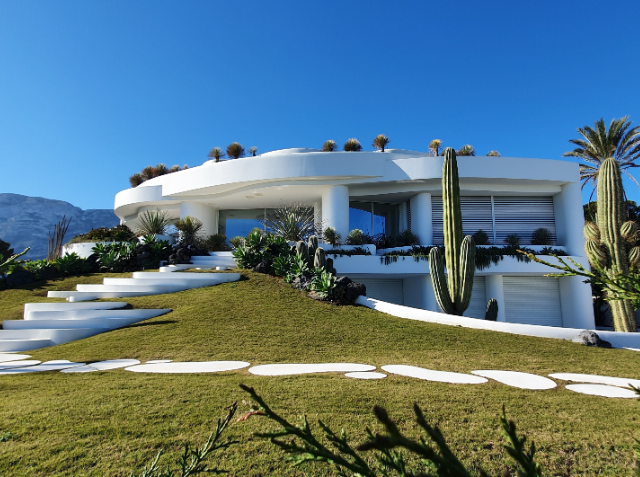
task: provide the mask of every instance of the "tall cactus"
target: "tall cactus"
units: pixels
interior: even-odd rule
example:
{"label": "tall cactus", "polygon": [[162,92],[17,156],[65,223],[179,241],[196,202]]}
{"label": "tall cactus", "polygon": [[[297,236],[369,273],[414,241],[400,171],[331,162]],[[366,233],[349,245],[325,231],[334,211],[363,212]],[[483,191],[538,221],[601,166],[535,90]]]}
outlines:
{"label": "tall cactus", "polygon": [[[437,301],[443,312],[461,316],[468,306],[471,296],[475,271],[475,243],[471,236],[462,237],[462,220],[458,171],[455,151],[451,148],[447,148],[444,153],[444,159],[442,179],[443,199],[443,225],[445,252],[444,262],[439,248],[432,248],[429,257],[429,265]],[[448,272],[445,279],[445,263]]]}
{"label": "tall cactus", "polygon": [[[611,277],[619,273],[627,275],[629,271],[629,264],[638,265],[640,261],[640,250],[636,247],[630,248],[629,243],[634,243],[638,232],[636,224],[632,222],[624,222],[626,213],[620,169],[618,162],[612,158],[607,158],[600,167],[597,189],[597,224],[589,223],[585,224],[584,232],[586,239],[585,249],[590,262],[594,267],[602,269]],[[637,330],[634,310],[629,300],[613,300],[609,302],[613,318],[615,331],[633,332]]]}

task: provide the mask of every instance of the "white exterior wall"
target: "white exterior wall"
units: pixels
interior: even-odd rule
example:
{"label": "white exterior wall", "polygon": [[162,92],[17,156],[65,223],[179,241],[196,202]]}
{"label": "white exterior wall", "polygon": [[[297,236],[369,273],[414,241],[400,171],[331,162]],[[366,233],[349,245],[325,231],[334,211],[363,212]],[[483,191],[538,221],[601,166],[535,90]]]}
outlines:
{"label": "white exterior wall", "polygon": [[218,232],[218,210],[203,203],[183,201],[180,205],[180,218],[182,219],[188,216],[194,217],[203,222],[203,227],[202,232],[207,236],[219,233]]}
{"label": "white exterior wall", "polygon": [[556,225],[557,244],[565,247],[569,255],[584,256],[585,252],[585,239],[583,234],[584,224],[584,214],[582,202],[581,188],[578,175],[575,182],[562,185],[560,193],[554,196],[554,209]]}
{"label": "white exterior wall", "polygon": [[425,192],[414,195],[410,200],[411,214],[411,221],[412,231],[418,238],[419,244],[426,246],[433,245],[432,207],[431,194],[426,192]]}
{"label": "white exterior wall", "polygon": [[349,232],[349,191],[348,187],[339,185],[330,186],[322,196],[322,216],[325,228],[330,227],[334,228],[341,236],[342,241],[346,238]]}

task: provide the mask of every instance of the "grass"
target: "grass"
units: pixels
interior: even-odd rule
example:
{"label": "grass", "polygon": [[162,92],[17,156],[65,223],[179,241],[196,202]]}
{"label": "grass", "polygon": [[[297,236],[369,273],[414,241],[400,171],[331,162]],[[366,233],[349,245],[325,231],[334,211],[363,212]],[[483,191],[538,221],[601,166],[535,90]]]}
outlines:
{"label": "grass", "polygon": [[[370,410],[374,404],[383,405],[410,435],[418,436],[410,406],[417,401],[430,421],[438,424],[454,450],[470,465],[478,465],[499,476],[508,462],[499,428],[500,405],[505,404],[508,415],[539,449],[539,459],[549,475],[633,475],[633,436],[639,436],[637,401],[580,395],[565,389],[563,384],[550,391],[524,391],[494,382],[478,385],[439,384],[391,375],[382,380],[360,381],[335,374],[283,377],[254,377],[245,370],[224,373],[192,375],[151,375],[118,370],[84,374],[42,373],[0,377],[0,433],[11,433],[12,438],[0,443],[0,475],[125,475],[144,466],[163,447],[168,454],[177,455],[185,441],[203,443],[226,407],[237,400],[240,414],[249,408],[238,383],[253,386],[276,411],[294,421],[296,415],[307,414],[312,424],[319,418],[337,430],[344,428],[355,443],[365,441],[365,425],[380,430]],[[279,279],[244,271],[240,282],[164,295],[126,299],[136,308],[172,308],[174,312],[130,327],[28,354],[39,360],[62,359],[84,362],[121,358],[185,360],[243,360],[251,363],[347,361],[377,365],[408,364],[449,371],[469,372],[475,369],[507,369],[546,375],[553,372],[591,373],[634,378],[640,376],[640,354],[625,350],[592,349],[573,343],[416,322],[392,317],[361,307],[338,307],[310,300]],[[299,469],[292,468],[274,446],[251,435],[270,426],[260,418],[232,424],[228,433],[242,442],[225,451],[220,466],[239,476],[286,475],[333,475],[329,467],[309,465]],[[99,283],[104,275],[91,275],[0,292],[0,317],[20,320],[25,302],[45,301],[47,289],[72,290],[77,283]]]}

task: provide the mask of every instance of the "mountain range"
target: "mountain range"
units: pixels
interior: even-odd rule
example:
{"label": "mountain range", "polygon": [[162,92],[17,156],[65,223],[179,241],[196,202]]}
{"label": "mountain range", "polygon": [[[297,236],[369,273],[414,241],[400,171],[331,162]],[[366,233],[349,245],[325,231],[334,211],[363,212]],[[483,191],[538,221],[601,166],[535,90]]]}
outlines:
{"label": "mountain range", "polygon": [[54,225],[62,220],[63,216],[71,220],[64,242],[71,240],[75,235],[84,234],[93,228],[104,227],[112,227],[119,224],[119,219],[114,213],[112,209],[92,209],[84,210],[65,201],[7,193],[0,193],[0,239],[10,243],[16,254],[27,247],[31,247],[30,251],[22,258],[29,259],[46,258],[48,247],[48,232],[53,233]]}

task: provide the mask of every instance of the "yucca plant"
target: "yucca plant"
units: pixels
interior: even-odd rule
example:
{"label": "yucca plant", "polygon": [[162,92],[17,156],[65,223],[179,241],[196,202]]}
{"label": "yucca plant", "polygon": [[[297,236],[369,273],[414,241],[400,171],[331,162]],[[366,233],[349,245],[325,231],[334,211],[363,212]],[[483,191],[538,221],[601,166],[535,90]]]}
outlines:
{"label": "yucca plant", "polygon": [[492,150],[487,153],[487,156],[494,157],[499,157],[501,156],[499,152],[494,150]]}
{"label": "yucca plant", "polygon": [[474,148],[470,145],[468,144],[466,145],[465,145],[457,151],[455,153],[459,156],[475,156],[475,152]]}
{"label": "yucca plant", "polygon": [[166,230],[170,223],[167,212],[158,210],[152,211],[148,210],[139,215],[138,219],[131,227],[137,236],[157,235],[161,235],[165,234]]}
{"label": "yucca plant", "polygon": [[333,140],[328,140],[323,144],[322,151],[325,152],[333,152],[337,151],[338,147],[335,141]]}
{"label": "yucca plant", "polygon": [[429,146],[429,151],[435,156],[439,156],[439,152],[441,147],[442,147],[442,141],[439,139],[435,139],[430,142]]}
{"label": "yucca plant", "polygon": [[254,147],[249,148],[249,153],[250,151],[251,156],[255,157],[257,152],[257,147],[254,146]]}
{"label": "yucca plant", "polygon": [[335,247],[336,246],[340,244],[341,236],[335,229],[331,227],[328,227],[324,229],[323,234],[323,240],[328,243]]}
{"label": "yucca plant", "polygon": [[380,134],[374,138],[372,146],[376,149],[380,149],[382,151],[380,152],[385,152],[385,148],[390,142],[389,138],[385,135],[384,134]]}
{"label": "yucca plant", "polygon": [[225,155],[221,148],[217,147],[213,147],[210,151],[208,155],[209,159],[213,160],[216,162],[220,162],[220,159],[224,157]]}
{"label": "yucca plant", "polygon": [[138,186],[144,182],[145,181],[141,174],[139,173],[135,173],[130,177],[129,182],[130,180],[130,185],[134,188]]}
{"label": "yucca plant", "polygon": [[315,234],[316,230],[314,211],[313,207],[304,205],[300,203],[291,203],[282,205],[269,214],[265,220],[261,221],[266,227],[267,231],[277,236],[282,237],[289,241],[294,241],[305,240],[310,236]]}
{"label": "yucca plant", "polygon": [[357,152],[362,150],[362,146],[358,140],[354,138],[349,138],[345,143],[343,147],[343,150],[349,152]]}
{"label": "yucca plant", "polygon": [[180,240],[190,245],[196,245],[199,240],[201,232],[204,226],[203,222],[196,218],[187,215],[186,217],[175,222],[175,226],[180,233]]}
{"label": "yucca plant", "polygon": [[245,150],[243,146],[239,143],[238,142],[234,142],[228,146],[226,152],[228,156],[229,157],[235,159],[242,157],[245,155]]}

